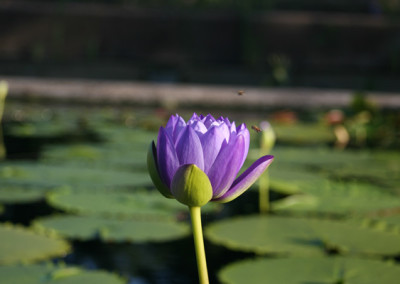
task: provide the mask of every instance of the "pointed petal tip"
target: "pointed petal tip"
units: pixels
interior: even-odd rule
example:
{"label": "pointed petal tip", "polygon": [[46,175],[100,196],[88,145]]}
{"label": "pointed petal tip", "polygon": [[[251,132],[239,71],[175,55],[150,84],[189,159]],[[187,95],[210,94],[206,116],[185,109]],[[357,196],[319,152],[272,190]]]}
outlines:
{"label": "pointed petal tip", "polygon": [[233,200],[239,196],[243,193],[254,184],[256,180],[260,177],[272,162],[275,157],[271,155],[267,155],[260,158],[256,161],[245,171],[234,181],[230,189],[223,195],[212,200],[221,203],[225,203]]}

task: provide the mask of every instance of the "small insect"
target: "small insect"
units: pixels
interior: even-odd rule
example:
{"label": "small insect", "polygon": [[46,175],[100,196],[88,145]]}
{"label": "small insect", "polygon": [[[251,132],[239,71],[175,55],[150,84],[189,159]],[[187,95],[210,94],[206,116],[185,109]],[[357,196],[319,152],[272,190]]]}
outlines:
{"label": "small insect", "polygon": [[239,96],[241,96],[245,94],[245,91],[244,90],[240,90],[237,92]]}
{"label": "small insect", "polygon": [[250,127],[258,133],[262,131],[258,126],[253,125],[253,126]]}

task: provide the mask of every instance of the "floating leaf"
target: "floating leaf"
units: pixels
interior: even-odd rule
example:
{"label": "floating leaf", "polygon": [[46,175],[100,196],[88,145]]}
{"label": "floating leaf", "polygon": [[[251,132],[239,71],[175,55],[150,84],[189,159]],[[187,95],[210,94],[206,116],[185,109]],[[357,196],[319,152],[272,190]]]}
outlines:
{"label": "floating leaf", "polygon": [[299,219],[275,217],[252,216],[248,217],[242,217],[229,219],[222,221],[216,222],[206,227],[205,233],[207,238],[211,241],[228,247],[232,249],[253,252],[260,254],[284,254],[307,255],[319,255],[323,254],[323,245],[321,241],[313,231],[307,224],[305,219]]}
{"label": "floating leaf", "polygon": [[98,238],[104,241],[128,242],[157,242],[168,241],[185,237],[189,232],[189,227],[185,224],[172,221],[163,220],[159,221],[155,220],[137,220],[133,219],[129,220],[108,219],[94,216],[83,216],[62,215],[39,219],[34,222],[34,227],[41,230],[55,232],[60,235],[68,238],[86,240]]}
{"label": "floating leaf", "polygon": [[152,192],[140,190],[134,193],[129,192],[103,191],[72,191],[56,191],[48,195],[48,200],[51,205],[55,207],[69,212],[88,215],[93,214],[100,214],[110,216],[135,216],[145,218],[154,217],[152,218],[172,217],[177,213],[188,209],[175,200],[163,198],[158,192]]}
{"label": "floating leaf", "polygon": [[0,203],[21,203],[34,202],[45,198],[46,193],[52,189],[50,188],[42,187],[38,187],[28,186],[20,184],[4,184],[0,186]]}
{"label": "floating leaf", "polygon": [[325,125],[321,124],[301,123],[296,123],[295,125],[287,124],[274,124],[273,128],[276,134],[277,140],[280,143],[288,143],[298,145],[313,144],[311,145],[320,144],[326,144],[335,141],[335,137],[333,132],[330,128]]}
{"label": "floating leaf", "polygon": [[349,223],[330,220],[257,216],[250,216],[217,222],[211,225],[206,228],[206,236],[212,241],[236,250],[251,251],[260,254],[272,254],[270,253],[301,255],[311,255],[321,253],[326,249],[335,249],[342,253],[355,254],[366,254],[395,255],[400,253],[400,246],[399,237],[397,234],[365,227],[358,226],[350,222]]}
{"label": "floating leaf", "polygon": [[98,271],[94,270],[88,271],[77,267],[69,266],[55,265],[48,263],[46,264],[18,265],[10,266],[4,266],[0,267],[0,278],[4,283],[15,284],[30,284],[34,283],[53,284],[76,284],[80,283],[89,284],[120,284],[127,283],[123,279],[114,274],[103,271]]}
{"label": "floating leaf", "polygon": [[272,204],[273,210],[286,210],[292,212],[308,212],[331,213],[344,215],[351,214],[363,214],[379,210],[390,208],[400,207],[400,197],[389,193],[385,193],[384,189],[373,185],[350,182],[346,183],[331,182],[327,182],[323,185],[317,186],[310,185],[307,189],[303,188],[306,194],[297,194],[277,201]]}
{"label": "floating leaf", "polygon": [[0,165],[0,177],[9,182],[25,184],[29,184],[33,186],[53,186],[70,185],[76,187],[99,187],[122,186],[134,186],[151,185],[150,178],[146,172],[138,172],[118,171],[110,169],[92,169],[84,167],[79,167],[72,165],[67,166],[53,165],[26,162],[22,163],[16,162],[8,162]]}
{"label": "floating leaf", "polygon": [[51,237],[49,235],[39,234],[23,227],[15,226],[8,224],[0,224],[0,264],[4,264],[23,263],[46,259],[65,255],[69,250],[69,245],[62,239]]}
{"label": "floating leaf", "polygon": [[[48,194],[48,201],[53,207],[61,209],[68,212],[83,215],[102,215],[120,217],[153,218],[174,218],[179,212],[188,212],[187,206],[181,204],[175,200],[165,198],[157,191],[137,190],[133,191],[87,190],[79,190],[75,191],[67,190],[59,190]],[[203,212],[217,211],[221,204],[210,203],[203,207]]]}
{"label": "floating leaf", "polygon": [[89,165],[92,167],[108,168],[112,167],[137,168],[141,168],[146,169],[146,150],[143,143],[134,143],[124,146],[111,144],[95,145],[84,144],[63,146],[54,146],[46,148],[43,152],[41,160],[44,162],[56,164],[63,163],[82,165]]}
{"label": "floating leaf", "polygon": [[227,266],[219,272],[219,277],[222,283],[229,284],[247,284],[251,278],[251,284],[273,284],[282,283],[286,284],[325,283],[368,284],[390,284],[397,283],[400,278],[400,266],[389,263],[375,260],[335,257],[314,257],[310,258],[296,258],[268,259],[264,258],[252,260],[241,261]]}

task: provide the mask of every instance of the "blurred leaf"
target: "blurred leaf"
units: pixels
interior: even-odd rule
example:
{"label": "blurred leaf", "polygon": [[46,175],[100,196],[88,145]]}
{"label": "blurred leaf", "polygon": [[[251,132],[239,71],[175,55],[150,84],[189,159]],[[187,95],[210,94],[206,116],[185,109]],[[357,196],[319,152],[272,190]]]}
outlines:
{"label": "blurred leaf", "polygon": [[116,145],[112,144],[92,145],[88,144],[70,145],[57,146],[47,147],[42,153],[41,161],[53,164],[69,164],[82,165],[99,168],[108,168],[112,167],[127,168],[140,168],[146,170],[146,153],[148,145],[147,144],[145,149],[143,144],[138,145],[134,143],[130,145]]}
{"label": "blurred leaf", "polygon": [[34,186],[53,186],[70,185],[76,187],[99,187],[122,186],[136,186],[151,185],[150,178],[146,172],[141,173],[124,171],[120,170],[118,171],[110,169],[92,169],[84,167],[79,167],[72,165],[52,165],[29,162],[8,162],[0,165],[0,177],[6,181],[15,183],[28,184]]}
{"label": "blurred leaf", "polygon": [[315,124],[297,123],[295,124],[273,124],[273,127],[276,134],[277,142],[282,143],[296,145],[308,145],[323,144],[332,143],[336,140],[333,132],[328,126],[320,124]]}
{"label": "blurred leaf", "polygon": [[77,267],[71,267],[47,263],[47,264],[26,265],[4,266],[0,267],[0,278],[4,283],[13,284],[70,284],[80,284],[78,283],[87,284],[122,284],[127,282],[114,274],[103,271],[87,271]]}
{"label": "blurred leaf", "polygon": [[315,255],[322,254],[325,249],[336,249],[341,253],[358,254],[396,255],[400,252],[400,248],[399,235],[385,231],[364,227],[350,223],[328,220],[293,218],[258,216],[250,216],[220,221],[210,225],[206,229],[206,235],[209,240],[236,250],[251,251],[260,254],[280,254],[303,255]]}
{"label": "blurred leaf", "polygon": [[45,198],[46,193],[52,189],[47,187],[37,187],[29,186],[21,184],[13,184],[11,183],[9,184],[6,183],[0,186],[0,203],[25,203],[34,202]]}
{"label": "blurred leaf", "polygon": [[280,283],[289,284],[328,284],[335,283],[358,284],[390,284],[397,283],[400,278],[400,266],[395,265],[377,260],[335,257],[314,257],[310,258],[293,258],[271,259],[262,258],[258,259],[241,261],[228,265],[219,272],[219,278],[221,282],[228,284],[247,284],[251,278],[251,284],[276,284]]}
{"label": "blurred leaf", "polygon": [[134,216],[144,218],[171,218],[179,212],[186,211],[187,207],[182,205],[175,200],[164,198],[160,193],[155,191],[151,192],[139,190],[134,193],[129,192],[91,191],[57,191],[49,194],[48,199],[49,203],[53,206],[68,212],[88,215],[93,214],[97,214],[111,216]]}
{"label": "blurred leaf", "polygon": [[54,232],[64,237],[81,240],[100,239],[104,241],[127,242],[160,242],[174,240],[187,236],[190,230],[186,224],[176,222],[169,220],[141,220],[131,219],[127,220],[109,219],[103,217],[87,216],[59,215],[61,216],[46,217],[35,221],[33,225],[36,229],[47,231]]}
{"label": "blurred leaf", "polygon": [[273,210],[283,210],[293,212],[308,212],[333,213],[343,215],[372,213],[372,212],[386,209],[400,207],[400,196],[396,196],[385,192],[382,188],[367,184],[355,183],[345,183],[332,182],[317,186],[310,185],[301,189],[307,194],[296,194],[274,202],[272,205]]}
{"label": "blurred leaf", "polygon": [[33,231],[19,226],[15,226],[8,224],[0,224],[0,264],[26,263],[55,257],[64,255],[69,252],[69,245],[63,240],[58,238],[52,237],[48,234],[39,234]]}

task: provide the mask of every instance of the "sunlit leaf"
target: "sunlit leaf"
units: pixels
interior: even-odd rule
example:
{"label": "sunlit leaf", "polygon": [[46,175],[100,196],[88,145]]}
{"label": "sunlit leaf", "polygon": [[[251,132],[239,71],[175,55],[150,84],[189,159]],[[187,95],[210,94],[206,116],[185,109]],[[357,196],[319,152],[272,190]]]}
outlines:
{"label": "sunlit leaf", "polygon": [[51,165],[29,162],[8,162],[0,165],[0,177],[8,182],[27,184],[34,186],[53,186],[70,185],[76,187],[91,187],[130,186],[151,185],[150,178],[146,172],[130,172],[121,170],[117,171],[112,169],[94,169],[83,167],[79,167],[72,165]]}
{"label": "sunlit leaf", "polygon": [[212,224],[206,228],[206,236],[211,241],[237,250],[250,251],[260,254],[276,254],[311,255],[321,253],[326,250],[336,250],[344,254],[361,254],[394,255],[400,253],[400,248],[399,235],[389,232],[361,226],[350,222],[327,220],[283,217],[255,216],[244,217],[224,220]]}
{"label": "sunlit leaf", "polygon": [[350,284],[392,284],[397,283],[400,278],[400,266],[389,263],[376,260],[349,258],[335,257],[313,257],[311,258],[285,258],[271,259],[263,258],[251,260],[246,260],[231,264],[222,269],[219,274],[221,282],[227,284],[246,284],[250,282],[253,284],[301,284],[305,283],[320,284],[343,283]]}
{"label": "sunlit leaf", "polygon": [[15,226],[8,224],[0,224],[0,264],[25,263],[65,255],[69,250],[69,245],[63,240],[58,238],[52,237],[48,234],[39,234],[33,231],[19,226]]}
{"label": "sunlit leaf", "polygon": [[127,283],[123,279],[114,274],[103,271],[93,270],[88,271],[77,267],[71,266],[56,265],[49,263],[43,264],[22,265],[6,266],[0,266],[0,278],[4,283],[15,284],[37,284],[41,283],[46,284],[80,284],[78,283],[87,284],[120,284]]}
{"label": "sunlit leaf", "polygon": [[168,241],[181,238],[187,236],[190,230],[186,224],[165,220],[143,220],[129,219],[120,220],[116,219],[92,216],[83,216],[62,215],[58,216],[48,217],[34,221],[34,228],[48,232],[54,232],[64,237],[83,240],[100,239],[104,241],[127,242],[159,242]]}

